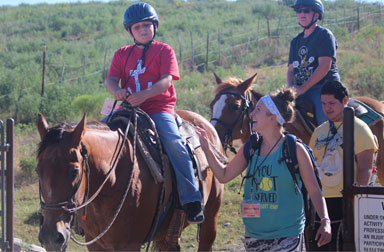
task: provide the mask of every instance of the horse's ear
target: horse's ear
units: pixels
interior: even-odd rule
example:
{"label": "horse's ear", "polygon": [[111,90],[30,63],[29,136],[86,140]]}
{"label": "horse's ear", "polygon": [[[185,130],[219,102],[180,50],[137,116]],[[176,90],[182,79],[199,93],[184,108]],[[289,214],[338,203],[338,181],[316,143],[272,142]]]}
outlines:
{"label": "horse's ear", "polygon": [[73,132],[74,137],[73,138],[73,144],[74,146],[78,146],[82,140],[86,129],[86,116],[85,112],[82,119],[78,124]]}
{"label": "horse's ear", "polygon": [[257,73],[242,83],[238,86],[239,90],[243,93],[245,93],[246,90],[249,89],[254,82],[257,76]]}
{"label": "horse's ear", "polygon": [[37,124],[38,131],[40,135],[41,140],[43,140],[43,139],[47,133],[49,129],[48,123],[43,115],[39,113],[38,116],[36,124]]}
{"label": "horse's ear", "polygon": [[217,85],[220,85],[222,82],[221,78],[214,72],[212,73],[214,74]]}

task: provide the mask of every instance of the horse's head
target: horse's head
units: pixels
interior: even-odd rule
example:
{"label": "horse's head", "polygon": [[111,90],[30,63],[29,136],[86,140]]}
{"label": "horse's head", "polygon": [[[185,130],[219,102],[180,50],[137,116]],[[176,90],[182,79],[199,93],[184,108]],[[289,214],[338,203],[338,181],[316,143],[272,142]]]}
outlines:
{"label": "horse's head", "polygon": [[38,163],[36,170],[39,178],[40,198],[40,202],[43,214],[43,221],[39,235],[39,239],[43,247],[50,251],[64,251],[68,244],[70,237],[70,225],[75,213],[73,211],[76,206],[82,203],[86,193],[87,187],[85,181],[86,177],[87,151],[85,146],[82,141],[86,128],[86,119],[85,114],[81,121],[76,127],[66,124],[62,124],[55,127],[49,128],[48,124],[43,115],[38,115],[37,126],[41,139],[37,155]]}
{"label": "horse's head", "polygon": [[212,125],[214,126],[225,149],[229,147],[232,151],[232,141],[235,139],[240,139],[244,142],[248,138],[250,133],[249,121],[249,113],[253,110],[254,104],[252,101],[252,95],[251,87],[257,76],[257,73],[245,81],[237,78],[230,78],[224,82],[214,73],[217,85],[218,85],[215,90],[215,97],[210,106],[212,115],[211,120]]}

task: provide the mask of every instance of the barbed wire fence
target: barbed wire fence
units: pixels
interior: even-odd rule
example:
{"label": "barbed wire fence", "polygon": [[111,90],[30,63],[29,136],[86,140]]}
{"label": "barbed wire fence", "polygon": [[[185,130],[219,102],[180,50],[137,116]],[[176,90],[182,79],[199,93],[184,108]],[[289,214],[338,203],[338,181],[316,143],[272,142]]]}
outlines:
{"label": "barbed wire fence", "polygon": [[[189,31],[189,36],[179,36],[176,45],[172,47],[175,49],[179,63],[182,67],[184,71],[198,71],[202,72],[212,70],[219,66],[224,67],[229,67],[234,64],[245,67],[247,65],[256,61],[255,58],[269,49],[273,54],[282,45],[289,46],[289,42],[301,29],[296,22],[296,16],[275,19],[273,20],[267,20],[257,19],[257,29],[244,32],[234,31],[218,31],[214,33],[207,32],[205,37],[201,36],[195,38],[193,31]],[[106,48],[104,54],[104,58],[103,63],[87,61],[86,55],[82,57],[81,63],[74,65],[69,65],[65,63],[44,63],[43,68],[41,90],[47,87],[58,85],[68,85],[72,83],[76,83],[83,84],[90,80],[98,79],[98,85],[104,85],[107,71],[112,56],[111,52],[114,51]],[[331,30],[338,26],[347,27],[349,35],[373,25],[377,25],[384,26],[383,21],[383,14],[381,4],[377,8],[373,9],[361,8],[355,8],[341,11],[331,11],[327,12],[327,18],[320,24],[331,29]],[[15,93],[11,93],[0,95],[0,99],[10,96],[15,97],[17,108],[24,93],[29,92],[36,92],[36,86],[25,87],[26,77],[21,75],[20,87]],[[52,77],[46,82],[43,77],[48,74],[58,77],[52,82]],[[261,28],[261,22],[269,23],[269,26]],[[267,68],[277,63],[266,64]],[[276,24],[274,28],[272,24]],[[90,73],[88,69],[92,69]],[[284,23],[289,24],[284,26]],[[286,64],[282,62],[279,64]]]}

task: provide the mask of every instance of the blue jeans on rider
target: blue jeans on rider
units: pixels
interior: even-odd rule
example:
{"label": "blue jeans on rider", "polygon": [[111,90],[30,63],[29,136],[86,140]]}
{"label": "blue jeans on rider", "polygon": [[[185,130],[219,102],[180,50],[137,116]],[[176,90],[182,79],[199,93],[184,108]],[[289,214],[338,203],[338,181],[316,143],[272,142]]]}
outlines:
{"label": "blue jeans on rider", "polygon": [[[149,115],[154,122],[162,144],[163,148],[167,154],[172,165],[176,176],[179,198],[181,205],[197,201],[201,203],[202,196],[195,183],[195,179],[192,161],[182,139],[174,116],[168,113],[157,113],[155,114]],[[108,115],[101,120],[101,122],[107,122]]]}
{"label": "blue jeans on rider", "polygon": [[328,120],[328,119],[324,113],[323,110],[322,105],[320,92],[323,86],[323,84],[317,84],[313,86],[305,93],[300,96],[305,98],[308,100],[312,101],[315,107],[315,115],[318,125],[319,125]]}
{"label": "blue jeans on rider", "polygon": [[158,113],[149,115],[155,123],[162,145],[170,160],[175,172],[179,196],[180,201],[182,205],[196,201],[201,202],[202,196],[195,184],[195,179],[192,161],[182,139],[174,116],[168,113]]}

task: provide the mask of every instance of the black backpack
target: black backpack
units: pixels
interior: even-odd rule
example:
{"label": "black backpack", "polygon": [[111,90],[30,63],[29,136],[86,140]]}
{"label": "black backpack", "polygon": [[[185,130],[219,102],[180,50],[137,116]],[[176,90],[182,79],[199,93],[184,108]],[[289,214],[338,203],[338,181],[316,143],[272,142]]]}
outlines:
{"label": "black backpack", "polygon": [[[317,182],[322,190],[322,186],[317,167],[316,161],[311,149],[305,144],[304,144],[302,140],[291,134],[285,134],[285,138],[283,148],[283,159],[280,161],[285,161],[294,182],[297,194],[299,189],[296,173],[300,175],[299,170],[298,162],[296,152],[296,143],[298,142],[302,144],[305,148],[310,157],[314,171]],[[314,229],[316,213],[313,205],[310,199],[307,191],[304,184],[303,182],[301,190],[303,198],[304,204],[304,208],[306,220],[305,225],[305,233],[306,243],[314,241],[315,236]],[[256,133],[250,136],[249,155],[249,161],[250,163],[255,152],[260,148],[262,141],[262,136]]]}

